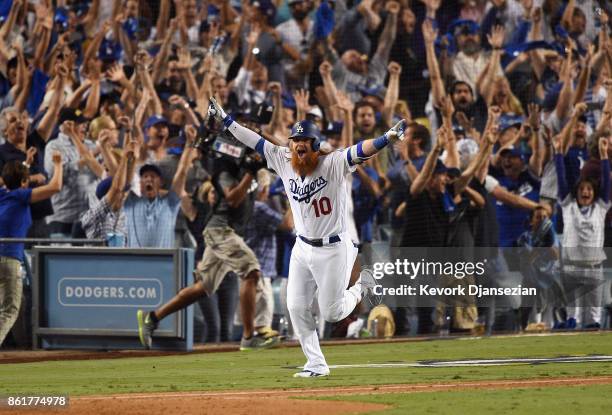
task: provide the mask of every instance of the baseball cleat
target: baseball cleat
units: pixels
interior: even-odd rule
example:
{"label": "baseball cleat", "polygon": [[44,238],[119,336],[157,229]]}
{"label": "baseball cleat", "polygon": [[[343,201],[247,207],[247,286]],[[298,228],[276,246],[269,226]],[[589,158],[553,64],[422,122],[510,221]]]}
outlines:
{"label": "baseball cleat", "polygon": [[293,375],[294,378],[299,378],[320,377],[325,377],[329,376],[329,373],[321,374],[323,373],[318,373],[308,370],[303,370],[299,372],[298,372]]}
{"label": "baseball cleat", "polygon": [[274,347],[280,343],[280,336],[266,338],[262,336],[258,335],[254,335],[249,339],[242,338],[240,346],[240,351],[245,351],[260,350]]}
{"label": "baseball cleat", "polygon": [[367,298],[370,303],[375,306],[380,304],[382,300],[382,296],[375,293],[374,289],[378,285],[377,281],[374,277],[372,271],[366,268],[361,271],[359,279],[360,285],[361,283],[362,298]]}
{"label": "baseball cleat", "polygon": [[145,349],[150,349],[152,345],[152,337],[153,333],[157,327],[156,323],[151,320],[150,314],[142,310],[138,310],[137,313],[138,326],[139,338],[141,343]]}

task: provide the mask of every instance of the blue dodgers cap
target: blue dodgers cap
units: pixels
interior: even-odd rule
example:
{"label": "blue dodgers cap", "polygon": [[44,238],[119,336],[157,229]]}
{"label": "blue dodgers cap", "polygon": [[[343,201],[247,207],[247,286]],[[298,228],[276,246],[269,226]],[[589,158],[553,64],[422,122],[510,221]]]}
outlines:
{"label": "blue dodgers cap", "polygon": [[4,22],[8,17],[9,14],[12,7],[12,2],[10,1],[1,1],[0,4],[0,22]]}
{"label": "blue dodgers cap", "polygon": [[283,91],[282,95],[281,95],[283,107],[295,110],[297,107],[294,97],[288,92],[287,91]]}
{"label": "blue dodgers cap", "polygon": [[448,171],[448,169],[444,163],[439,159],[437,159],[436,162],[434,169],[433,174],[438,174],[447,173]]}
{"label": "blue dodgers cap", "polygon": [[136,39],[136,35],[139,31],[139,20],[135,18],[131,17],[130,17],[123,23],[122,27],[123,29],[126,33],[129,39],[132,40]]}
{"label": "blue dodgers cap", "polygon": [[61,25],[62,29],[67,29],[68,27],[68,22],[69,18],[68,15],[69,11],[66,8],[62,7],[58,7],[55,12],[54,19],[54,23],[57,24]]}
{"label": "blue dodgers cap", "polygon": [[335,121],[333,122],[329,122],[326,127],[323,133],[326,136],[340,135],[342,131],[343,127],[343,122],[339,121]]}
{"label": "blue dodgers cap", "polygon": [[499,155],[503,157],[504,156],[516,157],[520,158],[523,162],[527,162],[528,156],[529,155],[522,151],[519,147],[515,146],[511,146],[500,151]]}
{"label": "blue dodgers cap", "polygon": [[307,120],[296,122],[292,128],[291,133],[288,139],[299,138],[310,138],[315,140],[320,139],[320,133],[318,128],[314,122]]}
{"label": "blue dodgers cap", "polygon": [[457,123],[453,123],[452,128],[454,134],[456,135],[460,135],[464,136],[466,135],[466,131],[465,130],[461,125]]}
{"label": "blue dodgers cap", "polygon": [[77,17],[81,17],[85,15],[86,15],[89,10],[89,6],[88,2],[74,2],[71,7],[71,10],[75,13]]}
{"label": "blue dodgers cap", "polygon": [[455,36],[462,34],[475,34],[480,32],[480,28],[479,24],[475,21],[470,19],[455,19],[449,26],[448,32]]}
{"label": "blue dodgers cap", "polygon": [[156,173],[159,177],[162,177],[162,173],[160,169],[157,165],[153,164],[145,164],[140,168],[139,172],[139,176],[143,176],[146,172],[152,172]]}
{"label": "blue dodgers cap", "polygon": [[447,172],[448,176],[452,178],[456,178],[461,176],[461,171],[459,168],[455,167],[450,167],[452,168],[447,168]]}
{"label": "blue dodgers cap", "polygon": [[120,44],[111,40],[105,38],[101,43],[98,52],[99,59],[103,61],[108,62],[118,61],[121,56],[122,48]]}
{"label": "blue dodgers cap", "polygon": [[524,116],[512,113],[503,113],[499,118],[499,131],[502,132],[511,127],[516,126],[520,126],[524,121]]}
{"label": "blue dodgers cap", "polygon": [[67,121],[72,121],[78,124],[87,122],[88,120],[80,109],[64,108],[60,110],[58,118],[58,126]]}
{"label": "blue dodgers cap", "polygon": [[[113,177],[109,176],[98,183],[95,194],[98,199],[102,199],[108,192],[110,189],[112,185]],[[130,183],[126,183],[124,190],[124,191],[128,191],[130,189],[131,185]]]}
{"label": "blue dodgers cap", "polygon": [[98,199],[102,199],[108,192],[112,184],[113,177],[109,176],[98,183],[95,193]]}
{"label": "blue dodgers cap", "polygon": [[144,129],[146,130],[153,126],[157,124],[165,124],[167,127],[169,124],[166,118],[160,115],[151,115],[147,120],[144,125]]}
{"label": "blue dodgers cap", "polygon": [[386,88],[382,85],[374,85],[368,88],[364,87],[360,87],[359,90],[361,94],[363,97],[368,96],[373,96],[378,98],[384,101],[386,93]]}
{"label": "blue dodgers cap", "polygon": [[209,4],[207,8],[207,18],[206,22],[209,24],[213,22],[214,21],[218,21],[220,18],[221,11],[217,6],[213,4]]}
{"label": "blue dodgers cap", "polygon": [[259,10],[262,14],[266,16],[270,23],[276,14],[276,7],[271,0],[251,0],[251,5]]}

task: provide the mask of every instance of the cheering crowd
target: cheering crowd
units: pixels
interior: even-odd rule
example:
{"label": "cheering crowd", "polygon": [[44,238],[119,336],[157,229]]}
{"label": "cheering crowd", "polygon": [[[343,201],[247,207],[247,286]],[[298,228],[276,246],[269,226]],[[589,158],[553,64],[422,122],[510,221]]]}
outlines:
{"label": "cheering crowd", "polygon": [[[360,245],[360,264],[372,264],[377,244],[389,244],[392,257],[408,247],[453,247],[468,256],[485,247],[497,274],[509,272],[502,247],[541,253],[521,270],[537,282],[561,271],[584,296],[556,304],[549,297],[516,318],[521,303],[510,308],[517,321],[514,326],[502,325],[475,300],[463,307],[418,308],[391,306],[397,334],[435,333],[450,318],[452,331],[472,331],[484,320],[491,330],[525,329],[530,323],[544,327],[600,329],[611,292],[604,279],[605,247],[612,245],[609,156],[612,152],[612,42],[609,38],[610,2],[602,0],[179,0],[37,0],[1,0],[0,15],[0,238],[99,238],[116,247],[195,248],[199,273],[222,273],[200,300],[208,341],[230,341],[235,319],[246,318],[260,335],[274,338],[272,280],[281,279],[281,304],[295,235],[284,188],[272,171],[205,116],[212,96],[237,120],[277,145],[285,145],[293,123],[307,119],[319,126],[323,153],[379,136],[401,119],[409,120],[405,140],[360,166],[352,176],[351,238]],[[0,345],[17,317],[21,301],[24,244],[0,242]],[[228,227],[249,246],[260,266],[258,279],[242,279],[239,270],[217,264],[203,252]],[[238,311],[247,297],[256,291],[255,314]]]}

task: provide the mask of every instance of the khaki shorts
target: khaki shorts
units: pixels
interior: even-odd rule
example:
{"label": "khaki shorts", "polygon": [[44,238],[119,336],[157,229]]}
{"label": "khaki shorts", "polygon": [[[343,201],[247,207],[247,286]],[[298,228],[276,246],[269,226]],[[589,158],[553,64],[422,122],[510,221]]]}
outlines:
{"label": "khaki shorts", "polygon": [[0,256],[0,346],[18,318],[22,297],[22,287],[21,264],[17,259],[9,257]]}
{"label": "khaki shorts", "polygon": [[206,248],[202,259],[198,264],[194,273],[194,277],[196,281],[202,281],[206,290],[209,295],[216,291],[227,273],[233,271],[243,280],[252,271],[261,269],[259,263],[255,255],[240,236],[236,234],[232,228],[228,227],[217,227],[215,228],[206,228],[203,233]]}

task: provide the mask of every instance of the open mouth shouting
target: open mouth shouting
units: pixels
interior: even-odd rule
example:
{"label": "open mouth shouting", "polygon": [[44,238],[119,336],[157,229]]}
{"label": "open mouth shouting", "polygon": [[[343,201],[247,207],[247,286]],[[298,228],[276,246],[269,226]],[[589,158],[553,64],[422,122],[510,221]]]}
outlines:
{"label": "open mouth shouting", "polygon": [[305,143],[303,143],[296,141],[295,144],[295,151],[298,157],[298,158],[302,159],[307,155],[308,151],[307,147],[306,147]]}

